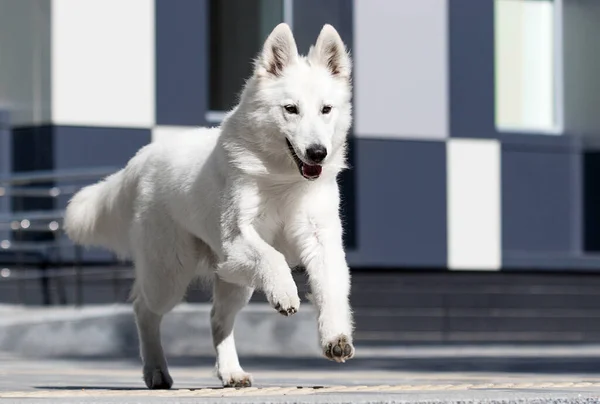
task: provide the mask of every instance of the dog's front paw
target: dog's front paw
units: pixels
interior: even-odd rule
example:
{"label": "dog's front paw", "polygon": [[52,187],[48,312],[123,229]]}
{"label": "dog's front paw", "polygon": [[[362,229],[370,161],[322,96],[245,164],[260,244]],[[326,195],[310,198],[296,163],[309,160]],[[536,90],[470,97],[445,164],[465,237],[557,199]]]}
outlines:
{"label": "dog's front paw", "polygon": [[326,357],[331,360],[335,361],[339,363],[344,363],[347,359],[351,359],[354,355],[355,351],[353,345],[348,337],[344,335],[340,335],[324,345],[323,352]]}
{"label": "dog's front paw", "polygon": [[291,284],[286,287],[278,287],[265,291],[265,294],[270,304],[281,314],[285,316],[290,316],[294,314],[298,311],[300,304],[297,288],[294,282],[292,280]]}
{"label": "dog's front paw", "polygon": [[248,373],[241,371],[236,371],[234,372],[219,372],[218,375],[222,382],[224,387],[252,387],[252,376]]}

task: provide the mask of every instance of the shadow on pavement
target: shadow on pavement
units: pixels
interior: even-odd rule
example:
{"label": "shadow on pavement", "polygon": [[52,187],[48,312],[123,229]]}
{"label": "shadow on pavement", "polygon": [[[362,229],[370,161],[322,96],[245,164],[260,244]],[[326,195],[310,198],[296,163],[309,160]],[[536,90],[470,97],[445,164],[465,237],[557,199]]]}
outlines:
{"label": "shadow on pavement", "polygon": [[[510,373],[565,374],[579,374],[600,375],[600,356],[590,356],[586,357],[578,356],[529,356],[525,357],[509,356],[504,357],[479,355],[475,356],[414,357],[374,358],[354,358],[344,364],[340,364],[319,358],[263,357],[245,357],[241,355],[240,362],[245,368],[255,370],[284,370],[319,371],[323,370],[348,371],[370,371],[427,372],[487,372]],[[200,356],[198,357],[168,357],[169,366],[186,367],[210,367],[214,365],[215,357]],[[65,358],[60,359],[95,361],[107,363],[114,361],[116,366],[125,359],[121,357],[87,357]],[[125,361],[136,363],[141,363],[138,358],[129,358]]]}
{"label": "shadow on pavement", "polygon": [[87,390],[94,391],[99,390],[122,391],[145,391],[149,389],[145,387],[118,387],[96,386],[87,386],[35,386],[34,389],[45,390],[73,390],[71,391]]}

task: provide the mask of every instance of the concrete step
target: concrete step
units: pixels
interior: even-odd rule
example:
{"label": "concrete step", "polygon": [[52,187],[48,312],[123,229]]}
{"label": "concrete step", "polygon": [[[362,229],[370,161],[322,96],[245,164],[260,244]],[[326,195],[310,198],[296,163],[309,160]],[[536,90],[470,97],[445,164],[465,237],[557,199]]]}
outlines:
{"label": "concrete step", "polygon": [[[119,304],[113,305],[74,307],[34,308],[19,306],[0,306],[0,350],[26,356],[43,357],[130,357],[138,356],[138,339],[131,305]],[[305,303],[293,317],[283,317],[268,305],[252,304],[238,315],[235,331],[237,346],[240,354],[254,356],[318,357],[320,353],[316,323],[316,315],[310,304]],[[185,356],[214,356],[210,327],[210,304],[181,304],[164,317],[162,328],[162,339],[166,354],[170,357]]]}
{"label": "concrete step", "polygon": [[[441,342],[457,341],[474,342],[496,341],[501,342],[600,342],[600,274],[562,274],[488,273],[378,272],[354,272],[351,300],[356,317],[357,339],[371,343],[406,342],[417,343],[422,341]],[[84,271],[82,293],[85,304],[126,303],[131,285],[131,277],[124,272],[114,276],[110,269],[100,270]],[[19,282],[13,279],[4,280],[0,278],[0,302],[15,303],[20,292],[28,304],[41,304],[40,280],[32,276]],[[53,302],[62,294],[70,305],[75,301],[76,285],[73,276],[64,276],[59,283],[57,277],[49,284]],[[191,289],[186,298],[189,303],[210,303],[210,292],[197,287]],[[306,276],[297,273],[296,278],[301,297],[307,293]],[[264,296],[260,292],[253,296],[252,303],[265,304]]]}

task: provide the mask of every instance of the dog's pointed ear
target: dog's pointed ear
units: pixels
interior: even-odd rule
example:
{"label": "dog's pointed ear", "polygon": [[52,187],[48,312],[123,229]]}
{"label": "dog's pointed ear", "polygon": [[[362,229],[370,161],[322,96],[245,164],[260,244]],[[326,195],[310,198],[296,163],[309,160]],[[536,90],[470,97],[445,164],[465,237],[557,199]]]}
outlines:
{"label": "dog's pointed ear", "polygon": [[280,77],[285,67],[298,61],[298,53],[297,46],[290,27],[285,23],[281,23],[275,27],[266,40],[261,54],[256,63],[255,72],[258,76],[271,75]]}
{"label": "dog's pointed ear", "polygon": [[310,62],[315,64],[319,64],[326,67],[330,71],[333,76],[348,79],[350,78],[352,65],[350,57],[340,36],[334,27],[329,24],[325,24],[320,33],[314,46],[310,49],[308,57]]}

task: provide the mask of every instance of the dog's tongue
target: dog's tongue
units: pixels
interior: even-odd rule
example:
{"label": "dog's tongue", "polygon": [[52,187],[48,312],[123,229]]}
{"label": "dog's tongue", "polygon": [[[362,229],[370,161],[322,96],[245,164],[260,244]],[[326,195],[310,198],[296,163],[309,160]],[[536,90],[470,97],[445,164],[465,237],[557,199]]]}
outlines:
{"label": "dog's tongue", "polygon": [[303,164],[302,167],[302,172],[304,177],[309,178],[315,178],[319,177],[322,171],[322,166],[318,165],[313,165]]}

